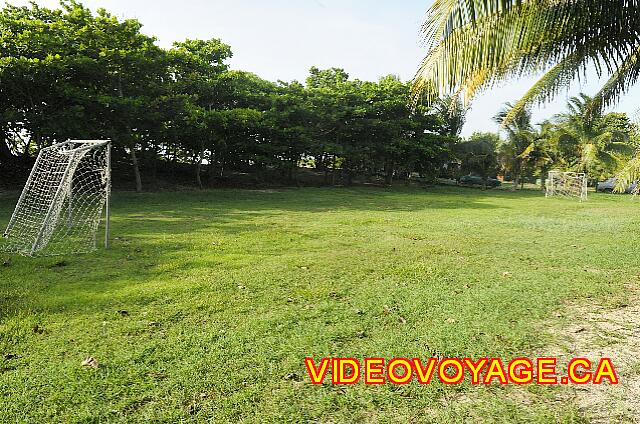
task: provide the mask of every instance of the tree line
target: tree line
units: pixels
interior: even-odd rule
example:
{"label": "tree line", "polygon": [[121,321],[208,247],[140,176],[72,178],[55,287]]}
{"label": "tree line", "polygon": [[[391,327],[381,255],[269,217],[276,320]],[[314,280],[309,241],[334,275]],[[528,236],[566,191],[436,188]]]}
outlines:
{"label": "tree line", "polygon": [[306,82],[270,82],[248,72],[229,69],[227,62],[233,51],[219,39],[178,41],[169,49],[159,48],[155,39],[141,33],[141,24],[135,20],[119,20],[102,8],[95,13],[75,1],[63,1],[59,9],[50,9],[33,4],[23,7],[7,5],[0,15],[0,162],[4,170],[2,178],[23,178],[39,149],[67,139],[112,139],[114,162],[120,174],[129,176],[137,190],[166,170],[188,173],[200,187],[218,184],[234,173],[249,173],[259,180],[275,177],[295,182],[301,166],[318,172],[328,184],[350,184],[356,177],[376,178],[387,182],[413,174],[436,175],[459,129],[447,121],[450,116],[420,102],[408,104],[410,85],[390,75],[375,82],[352,80],[344,70],[311,68]]}
{"label": "tree line", "polygon": [[466,140],[455,146],[462,161],[463,171],[472,172],[484,177],[499,174],[512,181],[515,190],[526,181],[533,182],[538,181],[544,186],[546,176],[552,169],[585,173],[591,184],[624,172],[625,167],[634,162],[634,155],[640,146],[640,136],[637,125],[624,113],[614,112],[606,113],[593,108],[594,98],[583,93],[569,99],[566,111],[534,126],[529,108],[520,109],[509,119],[505,121],[506,117],[513,113],[514,105],[506,103],[493,119],[503,127],[504,136],[492,133],[474,133]]}
{"label": "tree line", "polygon": [[614,172],[630,155],[638,140],[636,128],[624,114],[592,114],[587,96],[573,99],[567,114],[534,127],[529,110],[508,105],[495,117],[498,123],[511,116],[503,134],[478,133],[465,140],[459,137],[467,112],[458,98],[448,97],[428,102],[411,95],[412,85],[390,75],[373,82],[351,79],[342,68],[312,69],[304,82],[269,82],[249,72],[229,69],[232,48],[218,39],[177,41],[169,50],[158,46],[155,39],[142,33],[138,20],[120,20],[102,8],[95,13],[76,1],[63,1],[57,10],[34,5],[20,7],[5,5],[0,16],[0,183],[17,186],[23,181],[40,149],[68,139],[112,139],[115,180],[139,190],[162,179],[186,181],[203,188],[225,184],[235,175],[249,176],[252,182],[280,181],[296,185],[303,170],[311,172],[324,184],[350,184],[356,181],[375,181],[387,184],[417,175],[431,181],[438,177],[458,178],[469,173],[488,178],[500,174],[516,182],[543,177],[550,168],[586,171],[594,180]]}

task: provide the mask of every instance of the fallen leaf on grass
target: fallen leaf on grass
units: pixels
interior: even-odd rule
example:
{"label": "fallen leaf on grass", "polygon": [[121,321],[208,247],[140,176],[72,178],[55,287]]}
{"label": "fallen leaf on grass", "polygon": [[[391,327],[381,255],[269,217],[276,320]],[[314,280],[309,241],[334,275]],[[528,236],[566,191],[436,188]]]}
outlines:
{"label": "fallen leaf on grass", "polygon": [[92,357],[90,357],[81,362],[81,366],[89,368],[98,369],[100,365],[96,359]]}
{"label": "fallen leaf on grass", "polygon": [[199,408],[200,408],[198,404],[194,401],[188,406],[187,411],[187,413],[190,415],[195,415]]}
{"label": "fallen leaf on grass", "polygon": [[166,374],[159,372],[150,372],[146,374],[149,375],[147,376],[157,379],[163,379],[167,378],[167,374]]}
{"label": "fallen leaf on grass", "polygon": [[456,323],[456,320],[452,318],[449,318],[445,321],[448,323]]}
{"label": "fallen leaf on grass", "polygon": [[398,317],[398,322],[402,324],[406,324],[407,323],[406,319],[401,316]]}
{"label": "fallen leaf on grass", "polygon": [[286,380],[297,381],[297,382],[302,381],[302,378],[299,374],[295,373],[290,373],[285,376],[285,378]]}
{"label": "fallen leaf on grass", "polygon": [[391,312],[391,310],[389,306],[384,304],[383,309],[384,314],[390,314]]}
{"label": "fallen leaf on grass", "polygon": [[512,275],[512,273],[507,271],[506,271],[502,273],[502,277],[511,277]]}

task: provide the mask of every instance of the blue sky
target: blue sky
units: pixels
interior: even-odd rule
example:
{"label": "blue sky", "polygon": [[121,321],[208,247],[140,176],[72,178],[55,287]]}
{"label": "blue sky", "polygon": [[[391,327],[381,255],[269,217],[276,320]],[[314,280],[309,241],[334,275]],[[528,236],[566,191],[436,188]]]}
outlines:
{"label": "blue sky", "polygon": [[[268,80],[304,80],[310,66],[343,68],[354,78],[374,80],[385,74],[399,75],[404,80],[411,79],[424,53],[419,42],[419,29],[421,20],[433,0],[381,1],[377,0],[181,0],[83,0],[84,4],[94,9],[102,7],[122,18],[137,18],[144,24],[143,32],[157,37],[160,45],[168,48],[173,42],[191,38],[219,38],[231,45],[234,55],[230,63],[233,68],[251,71]],[[534,81],[533,78],[507,82],[480,95],[474,100],[463,134],[467,135],[475,131],[498,131],[498,126],[492,122],[492,117],[505,101],[516,101]],[[553,102],[533,111],[536,122],[562,111],[568,97],[582,91],[593,94],[601,82],[592,74],[584,84],[575,83],[569,92],[561,95]],[[633,89],[614,109],[633,114],[640,106],[640,86]],[[57,6],[58,0],[38,0],[37,3],[50,7]],[[18,5],[27,4],[27,0],[14,0],[9,2]]]}

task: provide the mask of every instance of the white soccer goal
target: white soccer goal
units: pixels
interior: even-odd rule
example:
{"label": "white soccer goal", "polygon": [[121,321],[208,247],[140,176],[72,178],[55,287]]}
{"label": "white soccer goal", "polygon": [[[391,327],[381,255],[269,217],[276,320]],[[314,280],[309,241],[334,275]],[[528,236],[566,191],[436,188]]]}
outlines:
{"label": "white soccer goal", "polygon": [[41,255],[52,255],[89,252],[96,249],[98,228],[105,210],[105,248],[109,245],[109,202],[111,183],[110,166],[111,146],[109,141],[95,140],[70,140],[41,150],[33,167],[4,235],[6,239],[4,250],[30,256]]}
{"label": "white soccer goal", "polygon": [[545,197],[554,196],[558,196],[579,198],[581,202],[587,200],[587,179],[586,174],[581,173],[554,171],[550,171],[546,183]]}

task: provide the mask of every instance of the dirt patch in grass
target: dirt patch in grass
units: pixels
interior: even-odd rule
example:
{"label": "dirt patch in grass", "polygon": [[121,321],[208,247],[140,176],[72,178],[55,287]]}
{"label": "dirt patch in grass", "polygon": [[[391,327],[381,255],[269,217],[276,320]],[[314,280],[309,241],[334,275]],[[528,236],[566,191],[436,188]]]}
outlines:
{"label": "dirt patch in grass", "polygon": [[619,384],[613,385],[606,380],[601,384],[541,386],[533,384],[521,386],[511,384],[507,385],[476,386],[469,392],[447,394],[441,398],[443,408],[438,411],[427,411],[440,422],[551,422],[590,423],[640,423],[640,287],[628,284],[624,299],[609,299],[600,302],[589,299],[568,303],[549,321],[542,323],[540,330],[549,336],[551,342],[529,357],[557,357],[557,378],[565,375],[568,363],[572,358],[585,357],[592,361],[593,371],[601,358],[610,358],[619,377]]}
{"label": "dirt patch in grass", "polygon": [[597,362],[602,357],[611,358],[619,377],[619,385],[604,384],[572,385],[562,387],[558,394],[561,399],[573,402],[581,413],[592,423],[627,422],[640,422],[640,290],[638,286],[629,284],[626,288],[626,299],[613,306],[606,306],[600,303],[583,302],[568,304],[565,310],[559,314],[561,319],[550,325],[549,330],[554,337],[555,343],[544,351],[548,355],[557,355],[560,366],[565,368],[568,361],[574,357],[585,357]]}

